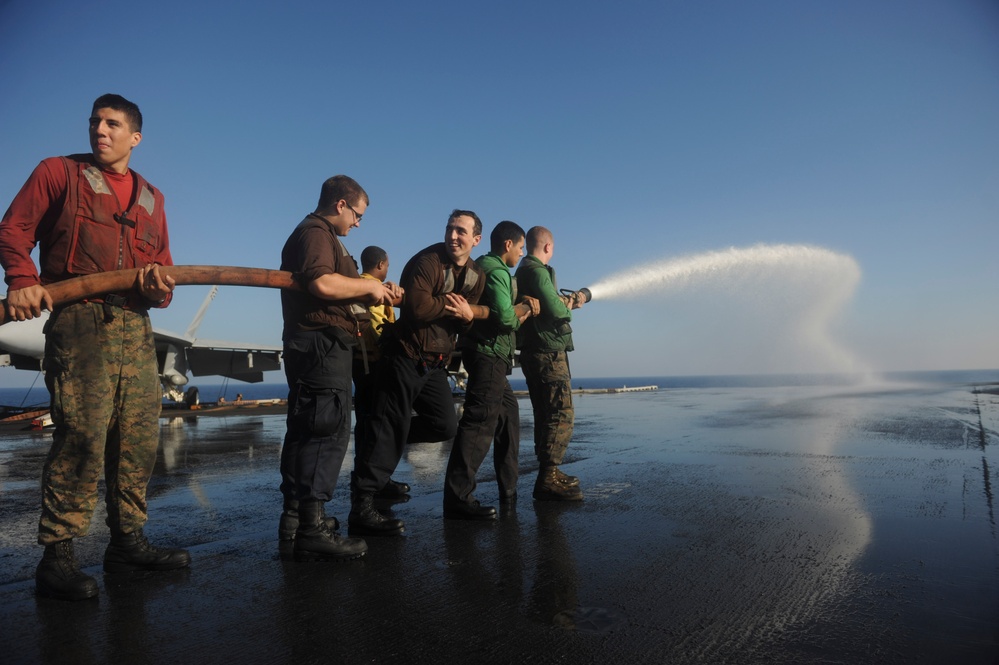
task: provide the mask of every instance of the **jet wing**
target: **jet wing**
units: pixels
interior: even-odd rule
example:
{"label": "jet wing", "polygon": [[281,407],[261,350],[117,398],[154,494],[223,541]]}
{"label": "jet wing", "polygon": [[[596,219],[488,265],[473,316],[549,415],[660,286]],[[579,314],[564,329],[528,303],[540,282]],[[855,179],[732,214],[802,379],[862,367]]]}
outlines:
{"label": "jet wing", "polygon": [[[153,326],[153,333],[160,370],[160,379],[166,391],[181,394],[179,390],[188,383],[187,372],[195,376],[221,376],[251,383],[263,381],[263,372],[281,369],[282,347],[221,340],[209,340],[196,338],[196,330],[217,290],[215,286],[205,300],[186,333],[180,334]],[[41,317],[22,322],[13,322],[0,326],[0,366],[39,371],[45,343],[43,328],[49,316],[49,312],[43,312]]]}
{"label": "jet wing", "polygon": [[263,371],[281,370],[281,357],[282,347],[242,344],[225,341],[199,340],[186,349],[187,364],[193,376],[207,376],[216,375],[251,383],[263,381]]}

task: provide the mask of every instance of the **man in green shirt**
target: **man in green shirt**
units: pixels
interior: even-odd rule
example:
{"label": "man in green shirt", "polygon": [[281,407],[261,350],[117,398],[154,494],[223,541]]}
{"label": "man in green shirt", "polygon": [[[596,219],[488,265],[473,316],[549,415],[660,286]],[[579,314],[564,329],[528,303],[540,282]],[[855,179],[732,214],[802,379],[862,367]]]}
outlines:
{"label": "man in green shirt", "polygon": [[501,504],[515,501],[517,493],[519,442],[519,406],[506,377],[512,372],[515,344],[514,334],[528,317],[539,312],[537,300],[530,298],[516,305],[517,293],[510,271],[523,254],[525,235],[523,228],[511,221],[501,221],[490,235],[491,251],[475,260],[486,276],[484,292],[478,304],[488,308],[488,318],[475,320],[470,331],[461,336],[462,361],[469,376],[462,416],[452,448],[446,473],[444,493],[444,518],[449,519],[496,519],[495,507],[480,505],[473,495],[476,487],[475,476],[492,443],[494,447],[494,462]]}
{"label": "man in green shirt", "polygon": [[570,322],[571,310],[582,306],[585,300],[578,293],[571,297],[559,295],[554,270],[548,265],[553,254],[554,243],[552,234],[547,228],[536,226],[527,232],[527,254],[515,273],[521,295],[535,297],[540,302],[540,314],[524,324],[520,335],[521,365],[529,390],[535,421],[534,433],[535,449],[540,467],[533,494],[537,501],[579,501],[583,499],[578,478],[564,474],[558,467],[562,462],[573,432],[574,414],[567,352],[573,350]]}

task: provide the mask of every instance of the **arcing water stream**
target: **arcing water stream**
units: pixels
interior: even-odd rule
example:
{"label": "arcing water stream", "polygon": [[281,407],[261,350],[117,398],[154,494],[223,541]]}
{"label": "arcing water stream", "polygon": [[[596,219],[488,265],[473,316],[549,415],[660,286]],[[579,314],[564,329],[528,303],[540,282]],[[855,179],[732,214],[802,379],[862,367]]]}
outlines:
{"label": "arcing water stream", "polygon": [[745,248],[733,248],[655,262],[613,275],[589,287],[593,299],[635,298],[689,292],[725,293],[750,309],[754,317],[769,319],[773,335],[792,341],[786,346],[795,348],[798,355],[809,356],[801,365],[811,371],[867,372],[865,368],[847,351],[833,341],[829,333],[830,325],[851,298],[860,279],[861,271],[854,258],[817,247],[798,245],[761,245]]}

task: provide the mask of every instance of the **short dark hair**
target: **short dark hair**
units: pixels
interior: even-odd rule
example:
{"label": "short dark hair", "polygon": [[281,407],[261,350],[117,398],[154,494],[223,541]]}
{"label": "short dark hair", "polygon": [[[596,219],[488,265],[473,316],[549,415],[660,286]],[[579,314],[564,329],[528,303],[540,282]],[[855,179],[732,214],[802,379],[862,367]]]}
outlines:
{"label": "short dark hair", "polygon": [[387,251],[377,246],[367,246],[361,253],[361,263],[363,272],[369,272],[377,266],[381,262],[388,259]]}
{"label": "short dark hair", "polygon": [[473,229],[473,235],[477,236],[481,236],[482,232],[482,224],[480,219],[473,211],[467,210],[454,209],[448,219],[448,223],[449,223],[456,218],[462,216],[467,216],[472,218],[474,222]]}
{"label": "short dark hair", "polygon": [[366,205],[370,202],[367,193],[355,180],[345,175],[336,175],[326,180],[322,186],[317,210],[327,210],[333,206],[342,199],[351,205],[356,205],[363,201]]}
{"label": "short dark hair", "polygon": [[141,112],[136,104],[119,95],[110,93],[99,96],[94,102],[92,109],[92,115],[100,109],[107,108],[124,113],[128,121],[132,131],[141,133],[143,121]]}
{"label": "short dark hair", "polygon": [[498,223],[491,233],[490,238],[491,251],[498,254],[503,252],[505,248],[505,242],[508,240],[515,244],[526,236],[524,229],[513,221],[504,220]]}

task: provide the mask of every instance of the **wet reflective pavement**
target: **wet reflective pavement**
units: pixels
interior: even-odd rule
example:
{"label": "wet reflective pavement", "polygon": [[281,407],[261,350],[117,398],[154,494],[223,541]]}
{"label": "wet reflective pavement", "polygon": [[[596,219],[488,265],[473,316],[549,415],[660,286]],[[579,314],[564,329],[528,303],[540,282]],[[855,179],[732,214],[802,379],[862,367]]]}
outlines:
{"label": "wet reflective pavement", "polygon": [[[46,434],[4,430],[0,450],[0,658],[5,663],[395,662],[568,663],[999,663],[999,550],[994,493],[999,485],[999,397],[995,387],[890,385],[865,390],[829,387],[691,389],[577,397],[577,432],[564,470],[581,478],[587,500],[580,504],[534,503],[530,496],[534,473],[529,403],[522,399],[523,435],[520,501],[494,524],[442,520],[441,490],[449,443],[412,445],[395,477],[413,485],[412,499],[391,508],[408,526],[404,538],[368,538],[370,553],[358,563],[303,563],[284,561],[275,536],[280,503],[277,466],[284,421],[279,414],[164,420],[161,457],[149,492],[151,541],[191,548],[191,570],[105,577],[99,568],[107,536],[102,507],[88,537],[76,541],[84,570],[98,578],[101,595],[93,602],[67,603],[35,598],[33,573],[42,549],[34,544],[39,472],[49,442]],[[495,506],[497,493],[489,460],[480,473],[479,499]],[[329,510],[344,522],[349,504],[343,479]]]}

